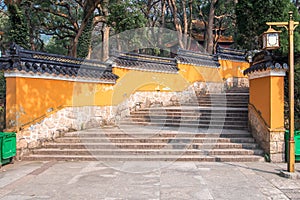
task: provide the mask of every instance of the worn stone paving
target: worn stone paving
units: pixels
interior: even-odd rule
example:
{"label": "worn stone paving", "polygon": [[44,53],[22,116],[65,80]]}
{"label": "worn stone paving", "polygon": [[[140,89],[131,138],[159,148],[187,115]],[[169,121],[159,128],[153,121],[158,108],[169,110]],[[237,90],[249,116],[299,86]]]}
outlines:
{"label": "worn stone paving", "polygon": [[[107,200],[118,199],[136,199],[140,200],[147,199],[221,199],[300,199],[300,180],[295,180],[284,178],[279,176],[279,171],[286,168],[286,163],[277,164],[260,162],[254,163],[213,163],[191,162],[109,162],[103,163],[94,161],[90,162],[23,162],[25,161],[2,167],[0,174],[0,199],[16,200],[31,199],[103,199]],[[297,172],[300,173],[300,163],[296,163]]]}

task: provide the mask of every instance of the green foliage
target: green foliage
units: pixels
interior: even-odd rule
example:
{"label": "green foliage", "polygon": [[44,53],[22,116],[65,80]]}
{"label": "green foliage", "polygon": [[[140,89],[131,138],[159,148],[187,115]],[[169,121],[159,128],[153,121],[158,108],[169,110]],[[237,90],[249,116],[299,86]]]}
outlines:
{"label": "green foliage", "polygon": [[[277,21],[284,22],[288,22],[289,18],[288,11],[293,11],[293,16],[295,21],[299,21],[300,19],[298,12],[294,5],[288,0],[271,0],[267,1],[263,0],[239,0],[236,9],[237,16],[238,36],[236,40],[239,47],[250,50],[256,49],[260,49],[259,42],[259,37],[262,33],[268,29],[266,22],[272,22]],[[300,60],[296,56],[295,73],[295,89],[294,93],[295,99],[295,128],[300,129]],[[288,34],[286,29],[273,27],[274,29],[281,30],[280,38],[281,48],[273,53],[286,56],[288,52]],[[288,121],[289,115],[289,111],[288,107],[289,103],[288,84],[288,76],[286,76],[285,81],[285,124],[287,129],[289,126]],[[294,33],[295,52],[300,52],[300,39],[299,28],[297,28]]]}
{"label": "green foliage", "polygon": [[216,5],[215,6],[216,8],[215,15],[219,17],[221,16],[225,16],[215,20],[215,27],[218,28],[225,28],[223,35],[228,36],[233,36],[236,31],[235,22],[235,5],[234,1],[222,0],[218,0]]}
{"label": "green foliage", "polygon": [[51,38],[49,42],[45,44],[45,51],[51,53],[55,53],[59,54],[68,55],[72,46],[72,42],[74,39],[78,30],[78,26],[80,25],[83,11],[81,7],[73,0],[67,1],[67,5],[65,5],[66,1],[62,1],[59,3],[55,0],[36,0],[35,7],[37,11],[37,15],[40,20],[40,34],[49,36]]}
{"label": "green foliage", "polygon": [[138,4],[134,4],[131,0],[126,0],[119,3],[109,5],[110,14],[109,16],[108,23],[109,25],[114,28],[115,32],[118,33],[123,32],[123,31],[137,28],[144,27],[147,21],[147,20],[141,11],[140,7]]}
{"label": "green foliage", "polygon": [[5,96],[6,87],[6,83],[3,71],[0,71],[0,99],[4,94]]}
{"label": "green foliage", "polygon": [[80,37],[79,38],[77,50],[77,57],[82,58],[86,58],[89,52],[89,49],[91,44],[91,40],[93,28],[93,16],[94,18],[93,14],[89,19],[87,24],[86,25]]}
{"label": "green foliage", "polygon": [[55,36],[53,36],[45,46],[45,51],[49,53],[65,55],[68,55],[68,51],[70,44],[69,40],[62,40]]}
{"label": "green foliage", "polygon": [[0,29],[1,31],[5,31],[7,27],[9,20],[8,22],[9,19],[5,12],[3,11],[2,13],[0,10]]}
{"label": "green foliage", "polygon": [[[294,4],[291,3],[290,0],[271,0],[267,1],[263,0],[239,0],[236,6],[237,23],[238,33],[236,40],[238,47],[250,50],[256,49],[260,49],[259,41],[259,37],[262,33],[268,29],[266,22],[281,21],[289,21],[288,11],[294,11],[294,16],[295,20],[299,20],[299,16]],[[285,30],[281,28],[282,32],[281,36],[282,52],[287,52],[287,34]],[[299,34],[295,34],[295,40],[299,42]],[[300,51],[300,45],[297,45],[295,50]]]}
{"label": "green foliage", "polygon": [[16,4],[11,4],[13,5],[8,5],[9,18],[10,26],[9,35],[9,39],[19,45],[25,48],[29,48],[29,43],[30,45],[29,38],[29,30],[26,19],[23,12],[22,11]]}
{"label": "green foliage", "polygon": [[9,28],[8,30],[9,25],[8,27],[9,22],[8,17],[5,12],[0,12],[0,31],[3,31],[4,32],[4,36],[3,34],[2,37],[0,41],[0,50],[2,54],[3,54],[3,53],[8,47],[9,39],[8,41],[8,37],[9,33],[8,35]]}
{"label": "green foliage", "polygon": [[295,128],[298,130],[300,130],[300,86],[300,62],[297,62],[295,66],[295,78],[294,82],[295,86],[294,94],[295,98]]}

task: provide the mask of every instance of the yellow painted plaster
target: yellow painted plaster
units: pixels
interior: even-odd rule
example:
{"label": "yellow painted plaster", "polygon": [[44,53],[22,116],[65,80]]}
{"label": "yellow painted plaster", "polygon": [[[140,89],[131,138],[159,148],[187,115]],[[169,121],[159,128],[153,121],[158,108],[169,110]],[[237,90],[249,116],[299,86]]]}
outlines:
{"label": "yellow painted plaster", "polygon": [[57,80],[33,78],[24,78],[18,77],[16,78],[7,78],[7,99],[6,110],[7,108],[6,120],[8,129],[12,125],[12,121],[15,121],[15,126],[21,126],[42,116],[49,112],[70,106],[89,106],[96,105],[101,106],[110,105],[112,90],[111,85],[107,84],[103,84],[87,83]]}
{"label": "yellow painted plaster", "polygon": [[269,77],[258,78],[250,80],[250,85],[249,90],[250,94],[250,98],[249,102],[257,109],[271,130],[285,127],[284,126],[284,77],[276,76],[267,76]]}
{"label": "yellow painted plaster", "polygon": [[227,60],[219,60],[220,66],[220,75],[224,78],[226,79],[232,77],[237,77],[239,78],[248,77],[243,75],[243,71],[248,68],[249,68],[250,64],[247,62],[242,62]]}
{"label": "yellow painted plaster", "polygon": [[16,78],[7,77],[7,128],[13,119],[17,121],[17,125],[20,126],[41,117],[50,112],[69,106],[104,106],[117,105],[122,102],[132,94],[137,91],[162,91],[169,92],[182,91],[195,82],[222,82],[224,77],[234,76],[241,77],[240,70],[247,67],[244,63],[237,63],[230,61],[221,61],[222,68],[201,67],[188,64],[178,64],[179,73],[161,73],[132,70],[114,67],[112,72],[120,77],[115,85],[106,84],[88,83],[68,81],[48,79],[30,78],[24,78],[20,77]]}

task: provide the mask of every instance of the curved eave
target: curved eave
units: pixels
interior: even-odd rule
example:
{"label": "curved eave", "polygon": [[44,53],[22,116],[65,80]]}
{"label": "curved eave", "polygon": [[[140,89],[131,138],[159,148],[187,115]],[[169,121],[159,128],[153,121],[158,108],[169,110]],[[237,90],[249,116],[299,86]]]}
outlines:
{"label": "curved eave", "polygon": [[286,63],[282,63],[274,62],[268,61],[270,62],[264,62],[253,65],[245,70],[244,70],[243,74],[246,75],[248,75],[254,72],[261,71],[265,71],[270,69],[271,70],[286,70],[288,69],[288,65]]}

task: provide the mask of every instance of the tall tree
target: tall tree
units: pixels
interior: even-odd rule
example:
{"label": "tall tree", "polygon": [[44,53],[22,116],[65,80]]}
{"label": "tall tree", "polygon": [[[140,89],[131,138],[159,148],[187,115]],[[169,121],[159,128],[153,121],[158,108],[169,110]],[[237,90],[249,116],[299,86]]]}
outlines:
{"label": "tall tree", "polygon": [[215,12],[216,8],[215,6],[218,0],[211,0],[210,3],[210,8],[209,12],[208,21],[206,32],[206,35],[207,37],[205,41],[205,48],[208,53],[212,54],[213,52],[213,46],[214,41],[213,32],[214,26]]}
{"label": "tall tree", "polygon": [[233,0],[208,0],[199,2],[194,6],[197,12],[199,21],[202,21],[203,26],[203,30],[196,30],[204,34],[204,47],[207,52],[211,54],[215,52],[218,41],[220,39],[221,35],[224,36],[228,35],[232,36],[235,31],[229,31],[235,29],[235,19],[234,4],[235,4]]}
{"label": "tall tree", "polygon": [[0,48],[1,54],[3,54],[5,50],[5,46],[8,41],[8,39],[7,39],[9,34],[8,33],[9,29],[8,28],[9,20],[7,10],[5,5],[3,1],[0,1],[0,31],[2,35],[1,34],[0,44]]}
{"label": "tall tree", "polygon": [[4,2],[6,3],[9,15],[9,26],[10,24],[9,33],[9,39],[19,45],[25,48],[29,48],[30,41],[29,36],[29,29],[24,12],[21,8],[22,6],[22,1],[20,0],[12,1],[14,0],[8,0]]}
{"label": "tall tree", "polygon": [[235,1],[229,0],[218,0],[217,4],[216,2],[216,7],[214,19],[214,31],[213,52],[216,52],[216,48],[220,38],[223,36],[228,37],[232,37],[235,35],[236,31],[236,24],[235,5],[236,5]]}
{"label": "tall tree", "polygon": [[106,61],[109,57],[109,43],[110,27],[108,23],[109,13],[109,0],[104,0],[102,4],[101,11],[102,11],[102,15],[104,18],[104,20],[102,22],[102,30],[101,28],[102,36],[102,44],[103,42],[102,51],[102,61]]}
{"label": "tall tree", "polygon": [[[95,10],[98,6],[98,4],[102,1],[98,0],[87,0],[82,2],[79,4],[83,9],[83,14],[80,21],[80,25],[78,22],[77,25],[78,29],[77,29],[75,37],[73,42],[71,54],[72,56],[77,57],[77,49],[80,36],[81,36],[85,29],[87,27],[88,30],[87,31],[89,41],[87,40],[81,40],[85,43],[90,43],[90,39],[91,31],[92,31],[91,27],[88,27],[87,26],[91,25],[91,24],[93,20],[91,19]],[[85,44],[85,51],[87,51],[88,53],[89,48],[89,44]],[[87,53],[83,53],[84,56]],[[65,3],[69,4],[66,2],[65,2]]]}
{"label": "tall tree", "polygon": [[297,8],[299,13],[300,13],[300,0],[293,0],[293,2]]}
{"label": "tall tree", "polygon": [[[142,9],[140,4],[134,4],[129,0],[125,0],[123,1],[122,1],[117,4],[111,4],[109,8],[110,13],[109,16],[108,24],[112,27],[113,31],[117,34],[117,40],[119,34],[127,30],[135,29],[146,26],[147,20],[144,15],[141,11]],[[132,35],[127,35],[128,38],[125,40],[131,41],[129,40],[134,40],[135,36],[134,37],[135,32],[131,32]],[[122,34],[123,38],[122,39],[124,40],[126,36]],[[118,49],[121,50],[119,45],[118,43]],[[130,44],[127,45],[130,46]],[[118,40],[117,43],[119,42]]]}
{"label": "tall tree", "polygon": [[[265,23],[269,21],[289,21],[288,13],[290,10],[294,11],[294,16],[296,20],[298,17],[297,12],[295,6],[288,0],[272,0],[268,1],[260,0],[239,0],[236,7],[237,23],[238,30],[237,43],[240,48],[250,49],[251,50],[260,48],[259,41],[259,36],[268,28]],[[287,43],[287,35],[285,31],[281,35],[282,50],[285,51],[288,49],[283,49],[288,45],[283,45]],[[296,45],[296,49],[300,50]],[[296,39],[297,41],[297,35],[295,35]]]}
{"label": "tall tree", "polygon": [[[35,4],[34,7],[40,17],[42,27],[40,33],[46,35],[55,36],[63,40],[70,40],[69,55],[76,57],[78,53],[80,57],[85,57],[88,53],[90,47],[91,35],[92,30],[94,26],[94,19],[99,16],[95,13],[96,8],[104,1],[98,0],[62,0],[58,1],[54,0],[34,0]],[[78,51],[78,46],[81,48]]]}

